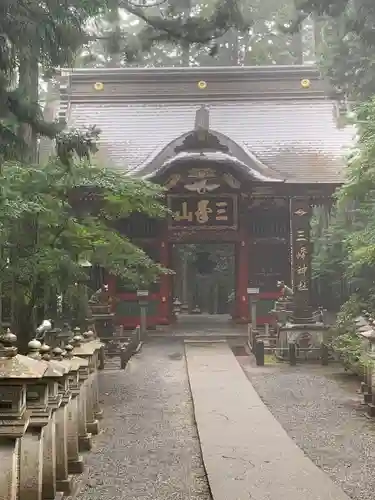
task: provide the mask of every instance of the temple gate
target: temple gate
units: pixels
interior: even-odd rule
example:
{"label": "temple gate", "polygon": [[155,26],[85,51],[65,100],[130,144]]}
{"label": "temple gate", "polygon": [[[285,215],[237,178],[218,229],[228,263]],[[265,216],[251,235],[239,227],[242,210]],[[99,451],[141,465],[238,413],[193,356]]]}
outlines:
{"label": "temple gate", "polygon": [[[321,78],[316,68],[299,66],[256,67],[81,69],[63,74],[59,105],[54,116],[67,120],[69,126],[97,125],[102,130],[99,157],[130,174],[165,186],[165,201],[171,212],[166,220],[150,220],[136,213],[118,227],[154,259],[167,268],[173,268],[178,245],[224,244],[233,249],[234,264],[232,316],[236,322],[249,322],[248,287],[260,288],[259,323],[269,322],[271,306],[279,293],[276,282],[283,281],[294,289],[297,308],[295,314],[307,317],[311,304],[311,260],[310,223],[315,207],[323,205],[328,209],[334,190],[344,179],[344,149],[352,144],[353,128],[342,126],[342,112],[346,112],[344,103]],[[176,282],[171,275],[164,275],[149,290],[149,325],[168,324],[174,321],[173,308]],[[109,277],[108,284],[117,323],[133,328],[140,320],[136,291],[126,284]]]}

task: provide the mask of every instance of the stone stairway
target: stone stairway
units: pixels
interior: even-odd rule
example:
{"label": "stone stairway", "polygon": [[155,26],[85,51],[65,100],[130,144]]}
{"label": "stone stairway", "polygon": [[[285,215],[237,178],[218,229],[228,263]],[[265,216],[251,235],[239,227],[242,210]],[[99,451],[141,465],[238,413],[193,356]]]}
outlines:
{"label": "stone stairway", "polygon": [[209,342],[220,340],[237,340],[244,344],[247,339],[247,325],[238,325],[234,323],[229,315],[210,315],[202,314],[196,315],[180,314],[175,324],[159,328],[155,331],[150,331],[148,334],[149,339],[169,339],[174,338],[188,340],[197,340]]}

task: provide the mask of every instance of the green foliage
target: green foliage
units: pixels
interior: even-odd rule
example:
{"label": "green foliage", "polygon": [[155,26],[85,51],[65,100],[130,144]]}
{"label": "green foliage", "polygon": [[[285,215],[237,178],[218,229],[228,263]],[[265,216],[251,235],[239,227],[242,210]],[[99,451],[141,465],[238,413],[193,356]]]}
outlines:
{"label": "green foliage", "polygon": [[359,295],[353,294],[349,300],[344,303],[338,315],[336,323],[331,330],[331,346],[339,355],[344,366],[354,372],[361,374],[364,366],[367,362],[364,351],[362,342],[356,332],[356,326],[354,320],[362,311],[364,303]]}
{"label": "green foliage", "polygon": [[375,206],[374,192],[375,188],[375,98],[357,108],[357,122],[359,136],[356,149],[351,155],[347,169],[347,179],[343,186],[336,192],[336,205],[331,216],[331,220],[327,229],[323,230],[317,242],[317,250],[314,263],[315,273],[328,276],[332,280],[339,280],[343,276],[350,280],[353,286],[360,289],[360,293],[368,297],[372,291],[375,274],[375,228],[374,224]]}
{"label": "green foliage", "polygon": [[344,92],[352,99],[363,101],[375,94],[375,59],[374,55],[375,39],[374,25],[375,21],[375,2],[367,0],[295,0],[296,7],[292,22],[288,23],[288,29],[292,31],[296,30],[303,20],[313,13],[319,35],[317,51],[320,55],[322,69],[334,85]]}
{"label": "green foliage", "polygon": [[[83,49],[75,65],[92,66],[110,66],[133,65],[158,66],[181,66],[198,65],[202,66],[254,64],[292,64],[300,61],[300,47],[298,36],[280,33],[277,26],[292,16],[293,0],[282,5],[276,0],[239,0],[234,3],[209,0],[176,0],[169,2],[162,2],[152,8],[142,9],[142,14],[137,16],[134,10],[129,11],[122,2],[116,2],[109,12],[97,17],[95,24],[89,27],[91,40]],[[157,28],[151,18],[156,18],[167,27],[167,21],[177,28],[175,35]],[[219,19],[216,31],[206,27],[215,25],[215,19]],[[204,28],[202,32],[197,28],[201,22]]]}
{"label": "green foliage", "polygon": [[336,205],[327,228],[322,230],[315,247],[314,270],[316,276],[332,283],[346,280],[347,286],[347,294],[351,297],[343,306],[335,328],[335,345],[337,349],[351,356],[357,355],[360,344],[354,333],[353,318],[364,309],[375,311],[375,153],[375,98],[358,107],[357,112],[358,139],[357,146],[350,157],[347,169],[347,180],[336,194]]}
{"label": "green foliage", "polygon": [[154,262],[125,236],[114,230],[114,221],[128,216],[133,212],[142,212],[153,217],[163,216],[165,212],[158,199],[161,193],[160,188],[147,182],[132,180],[124,175],[92,164],[86,160],[70,163],[70,169],[57,158],[44,166],[24,165],[17,162],[5,162],[0,175],[1,192],[0,197],[0,244],[2,251],[0,270],[0,280],[5,290],[10,290],[18,312],[22,310],[29,323],[34,309],[45,305],[47,297],[68,292],[74,284],[87,280],[86,270],[79,264],[83,260],[89,260],[92,265],[100,265],[110,273],[124,278],[137,285],[144,285],[154,281],[161,272],[168,272]]}
{"label": "green foliage", "polygon": [[[88,18],[97,14],[106,6],[105,0],[67,0],[61,4],[53,0],[47,0],[42,3],[35,0],[3,0],[0,5],[0,165],[3,161],[24,158],[33,141],[35,150],[37,135],[43,135],[52,138],[62,130],[64,124],[46,123],[38,103],[38,80],[39,68],[43,67],[46,72],[53,73],[53,68],[71,64],[73,55],[85,40],[85,23]],[[27,137],[25,125],[31,128],[33,137]]]}

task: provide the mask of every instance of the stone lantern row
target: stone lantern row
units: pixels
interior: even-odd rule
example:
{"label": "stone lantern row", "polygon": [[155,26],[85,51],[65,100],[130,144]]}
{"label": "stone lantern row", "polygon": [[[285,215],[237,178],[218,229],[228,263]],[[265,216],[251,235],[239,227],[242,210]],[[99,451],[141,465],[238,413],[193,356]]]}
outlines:
{"label": "stone lantern row", "polygon": [[54,500],[73,493],[78,482],[76,476],[84,471],[84,463],[81,453],[91,449],[93,435],[99,433],[99,421],[102,416],[102,411],[99,406],[98,381],[98,370],[103,346],[91,330],[81,335],[77,333],[66,346],[52,348],[36,340],[29,341],[29,351],[27,356],[19,355],[16,347],[17,339],[9,330],[0,337],[0,500]]}
{"label": "stone lantern row", "polygon": [[375,372],[374,368],[375,364],[375,316],[368,311],[364,311],[355,319],[356,333],[361,342],[358,348],[362,357],[358,367],[358,359],[354,356],[346,362],[348,368],[353,371],[356,372],[363,377],[362,390],[364,397],[364,402],[367,404],[369,416],[375,417]]}

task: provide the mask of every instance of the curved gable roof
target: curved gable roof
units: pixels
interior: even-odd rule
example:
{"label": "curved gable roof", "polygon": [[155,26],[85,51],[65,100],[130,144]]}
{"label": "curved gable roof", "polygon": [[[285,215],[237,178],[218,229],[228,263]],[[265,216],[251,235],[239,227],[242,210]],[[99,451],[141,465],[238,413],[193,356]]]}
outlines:
{"label": "curved gable roof", "polygon": [[[269,169],[267,175],[284,178],[286,183],[321,183],[338,184],[344,180],[347,153],[351,148],[356,135],[355,127],[339,125],[341,108],[337,105],[316,68],[295,66],[263,67],[161,68],[157,69],[131,68],[76,70],[62,75],[59,118],[66,119],[69,127],[80,128],[95,124],[101,131],[99,143],[114,166],[135,175],[143,169],[149,175],[146,164],[151,162],[179,137],[183,141],[197,117],[197,108],[203,104],[209,111],[209,118],[197,124],[209,130],[219,131],[234,140],[249,157],[243,162],[250,167],[250,175],[254,175],[260,167]],[[202,80],[208,84],[204,90],[199,89],[197,83]],[[95,87],[95,82],[102,82],[104,87],[99,93]],[[308,88],[300,86],[303,78],[311,82]],[[228,160],[243,158],[238,150]]]}
{"label": "curved gable roof", "polygon": [[255,155],[248,150],[245,146],[240,145],[229,137],[224,134],[211,129],[207,131],[194,129],[181,135],[173,140],[165,146],[159,147],[152,156],[147,158],[142,164],[128,172],[129,175],[151,179],[164,174],[172,165],[186,160],[207,161],[230,164],[236,169],[240,170],[242,174],[250,178],[264,181],[275,182],[282,182],[285,180],[277,171],[270,168],[257,159]]}

